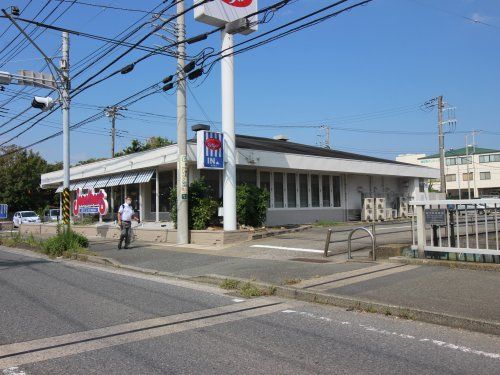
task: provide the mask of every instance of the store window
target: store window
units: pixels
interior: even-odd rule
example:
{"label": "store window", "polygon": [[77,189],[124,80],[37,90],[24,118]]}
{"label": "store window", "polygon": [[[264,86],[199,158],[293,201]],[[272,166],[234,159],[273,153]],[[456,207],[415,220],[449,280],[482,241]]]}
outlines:
{"label": "store window", "polygon": [[472,157],[470,156],[466,156],[468,157],[460,157],[460,164],[471,164],[472,162]]}
{"label": "store window", "polygon": [[283,173],[275,172],[276,173],[273,173],[274,182],[273,180],[274,186],[274,207],[277,208],[283,208],[284,206],[284,180]]}
{"label": "store window", "polygon": [[449,182],[455,182],[456,180],[456,174],[448,174],[444,177],[446,177],[446,181]]}
{"label": "store window", "polygon": [[308,175],[306,174],[299,174],[299,189],[300,203],[300,207],[308,207],[309,205],[308,190]]}
{"label": "store window", "polygon": [[[267,190],[269,193],[270,191],[270,172],[260,172],[260,188]],[[268,207],[270,207],[270,200],[268,200]]]}
{"label": "store window", "polygon": [[289,208],[295,208],[296,206],[296,175],[292,173],[288,173],[287,176],[287,204]]}
{"label": "store window", "polygon": [[[159,212],[169,212],[171,207],[170,206],[170,195],[172,188],[174,184],[172,171],[163,171],[159,173]],[[156,212],[156,173],[150,183],[151,193],[151,212]]]}
{"label": "store window", "polygon": [[254,168],[253,170],[249,169],[237,169],[236,174],[237,181],[237,185],[245,184],[257,186],[257,172]]}
{"label": "store window", "polygon": [[319,207],[320,205],[320,197],[319,180],[319,176],[317,175],[311,175],[311,203],[312,207]]}
{"label": "store window", "polygon": [[323,207],[330,207],[331,203],[330,205],[330,177],[328,176],[322,176],[322,203]]}
{"label": "store window", "polygon": [[340,193],[341,191],[340,185],[341,181],[340,180],[340,176],[332,176],[332,180],[333,198],[333,206],[336,207],[340,207],[341,205]]}

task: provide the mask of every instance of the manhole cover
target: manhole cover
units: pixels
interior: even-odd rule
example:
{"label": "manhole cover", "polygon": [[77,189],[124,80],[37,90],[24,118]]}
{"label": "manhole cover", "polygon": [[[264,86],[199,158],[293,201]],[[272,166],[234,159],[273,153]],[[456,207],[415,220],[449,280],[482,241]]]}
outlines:
{"label": "manhole cover", "polygon": [[305,258],[294,258],[289,260],[296,261],[304,262],[317,263],[330,263],[331,261],[323,259]]}

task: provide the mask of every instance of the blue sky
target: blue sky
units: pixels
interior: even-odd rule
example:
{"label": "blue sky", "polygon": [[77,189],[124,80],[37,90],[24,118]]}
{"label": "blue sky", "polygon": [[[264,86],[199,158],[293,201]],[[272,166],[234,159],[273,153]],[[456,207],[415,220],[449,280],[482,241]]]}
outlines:
{"label": "blue sky", "polygon": [[[476,138],[480,147],[500,148],[499,83],[500,2],[485,0],[375,0],[369,4],[307,29],[235,57],[236,133],[260,136],[287,135],[291,141],[312,144],[318,143],[319,125],[331,126],[332,148],[393,159],[397,154],[420,152],[429,154],[437,151],[437,112],[420,109],[424,102],[441,94],[456,109],[457,129],[446,136],[446,148],[464,147],[464,131],[483,130]],[[174,72],[175,59],[157,55],[137,65],[133,72],[112,78],[75,97],[70,122],[75,123],[101,110],[93,107],[110,105]],[[157,134],[175,140],[175,96],[160,93],[133,104],[116,123],[123,136],[117,139],[119,149],[127,145],[134,136],[143,139]],[[144,15],[138,12],[105,9],[75,4],[53,24],[112,38]],[[220,64],[206,78],[191,82],[188,98],[188,117],[195,122],[208,122],[220,129]],[[110,152],[109,119],[103,118],[72,132],[71,162],[92,157],[106,157]],[[259,34],[333,2],[318,0],[297,0],[276,13],[270,23],[259,26]],[[29,46],[16,56],[6,55],[12,45],[0,57],[0,70],[14,72],[20,69],[40,70],[43,65],[36,50]],[[59,110],[11,143],[26,145],[61,129],[61,114]],[[103,43],[81,37],[71,36],[71,60],[73,65]],[[62,159],[62,138],[58,137],[34,147],[49,161]],[[153,9],[160,1],[86,0],[91,3],[148,10]],[[47,0],[24,0],[2,0],[2,6],[16,5],[25,10],[23,17],[33,18]],[[46,30],[36,41],[52,56],[59,56],[60,33]],[[11,117],[30,105],[29,95],[19,96],[4,106]],[[220,49],[220,35],[214,34],[205,41],[188,47],[188,53],[195,55],[205,47]],[[213,28],[194,21],[193,13],[186,15],[188,37]],[[74,80],[73,87],[118,55],[118,51],[91,67]],[[117,69],[143,55],[144,51],[135,51],[112,67]],[[0,50],[17,34],[10,27],[0,39]],[[0,96],[1,105],[21,86],[10,85]],[[149,46],[164,45],[165,41],[158,36],[152,36],[143,43]],[[60,1],[52,0],[37,19],[41,21]],[[60,5],[47,20],[48,23],[69,6],[69,2]],[[28,125],[0,137],[1,144]],[[0,19],[0,35],[6,29],[9,21]],[[134,41],[151,29],[148,25],[138,33]],[[167,117],[154,117],[131,111],[149,112]],[[4,131],[17,124],[17,119],[0,129]],[[46,95],[47,90],[36,90],[36,95]],[[259,7],[274,3],[260,0]],[[235,41],[242,41],[249,36],[237,36]],[[25,115],[34,115],[37,110],[32,108]],[[25,94],[34,95],[33,89],[26,89]],[[423,132],[428,134],[401,134],[406,132]],[[0,118],[0,124],[9,118]]]}

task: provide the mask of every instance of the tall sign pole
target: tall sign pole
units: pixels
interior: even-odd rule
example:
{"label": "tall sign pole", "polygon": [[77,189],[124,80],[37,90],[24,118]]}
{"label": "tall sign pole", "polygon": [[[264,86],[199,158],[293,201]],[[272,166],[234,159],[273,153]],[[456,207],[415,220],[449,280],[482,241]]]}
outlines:
{"label": "tall sign pole", "polygon": [[446,190],[445,167],[445,151],[444,144],[443,121],[443,96],[438,96],[438,124],[439,144],[440,166],[440,187],[441,192],[446,194]]}
{"label": "tall sign pole", "polygon": [[223,192],[223,216],[224,230],[237,230],[236,205],[236,159],[234,93],[234,79],[233,34],[249,34],[257,30],[258,20],[257,13],[258,7],[257,0],[215,0],[201,4],[203,0],[195,0],[195,4],[199,4],[194,11],[196,20],[217,27],[225,27],[222,32],[221,63],[221,83],[222,121],[224,165],[223,178],[224,183]]}
{"label": "tall sign pole", "polygon": [[62,83],[62,101],[63,123],[63,171],[64,175],[63,182],[63,223],[66,228],[69,229],[70,221],[70,152],[70,99],[69,92],[70,88],[69,67],[69,34],[66,32],[62,32],[62,50],[61,69],[63,82]]}
{"label": "tall sign pole", "polygon": [[221,84],[222,106],[222,130],[224,137],[224,142],[225,168],[223,172],[223,218],[224,230],[237,230],[236,209],[236,156],[235,133],[234,91],[234,68],[233,45],[233,35],[228,33],[224,30],[222,33],[222,45],[223,57],[221,61]]}
{"label": "tall sign pole", "polygon": [[188,215],[188,182],[187,149],[187,122],[186,113],[187,109],[186,102],[186,75],[184,71],[185,61],[185,18],[184,13],[185,9],[184,0],[177,1],[177,39],[178,43],[177,52],[178,57],[177,64],[177,74],[178,78],[177,95],[177,139],[178,151],[177,174],[177,244],[186,244],[189,240]]}

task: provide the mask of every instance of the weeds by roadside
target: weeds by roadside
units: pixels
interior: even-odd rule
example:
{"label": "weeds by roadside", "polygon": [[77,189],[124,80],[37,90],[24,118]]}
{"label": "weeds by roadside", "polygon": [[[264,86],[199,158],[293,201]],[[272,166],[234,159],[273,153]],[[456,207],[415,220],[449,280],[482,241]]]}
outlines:
{"label": "weeds by roadside", "polygon": [[242,285],[240,281],[232,279],[225,279],[220,285],[221,288],[230,290],[234,290],[240,295],[247,298],[275,295],[276,291],[276,287],[272,286],[265,288],[260,287],[250,282],[243,283]]}
{"label": "weeds by roadside", "polygon": [[71,230],[64,230],[59,226],[56,235],[45,240],[35,238],[31,233],[27,236],[23,236],[20,232],[13,233],[9,236],[3,237],[0,238],[0,244],[9,247],[19,247],[44,253],[52,257],[60,257],[58,256],[70,257],[74,254],[86,253],[89,245],[89,241],[86,237]]}

